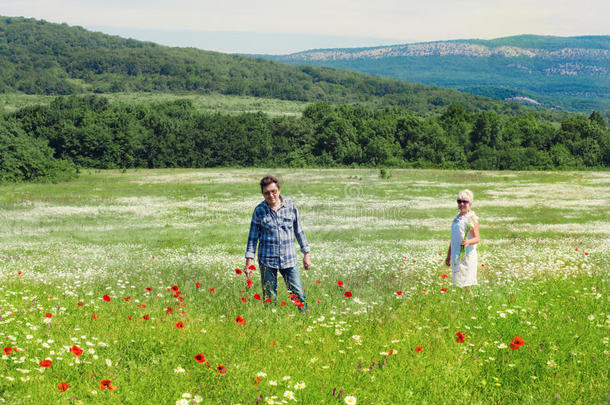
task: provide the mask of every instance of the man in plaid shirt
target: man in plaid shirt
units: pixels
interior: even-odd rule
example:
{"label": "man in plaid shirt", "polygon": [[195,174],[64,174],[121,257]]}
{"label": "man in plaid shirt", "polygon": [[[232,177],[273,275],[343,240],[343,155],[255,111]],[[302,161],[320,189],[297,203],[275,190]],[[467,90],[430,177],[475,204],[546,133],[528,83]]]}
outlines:
{"label": "man in plaid shirt", "polygon": [[247,243],[245,272],[248,278],[253,271],[249,269],[258,245],[258,257],[264,296],[275,303],[277,295],[277,271],[281,274],[289,291],[296,296],[295,303],[301,308],[307,308],[297,261],[297,256],[295,246],[295,235],[304,256],[303,265],[307,271],[311,266],[309,246],[298,215],[298,210],[293,200],[280,196],[280,187],[277,178],[270,176],[266,176],[260,182],[261,190],[265,200],[254,209]]}

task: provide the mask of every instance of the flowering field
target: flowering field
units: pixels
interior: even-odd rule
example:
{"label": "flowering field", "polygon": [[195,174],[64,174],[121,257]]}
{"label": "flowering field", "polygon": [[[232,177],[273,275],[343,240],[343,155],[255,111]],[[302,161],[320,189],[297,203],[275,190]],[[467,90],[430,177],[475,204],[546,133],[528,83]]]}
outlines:
{"label": "flowering field", "polygon": [[[283,181],[282,193],[296,200],[312,251],[313,269],[301,271],[310,313],[300,313],[281,283],[278,287],[279,304],[272,308],[260,300],[261,286],[257,270],[249,283],[241,270],[251,213],[262,197],[257,183],[267,170],[171,170],[107,171],[83,173],[77,182],[53,185],[1,185],[0,235],[0,402],[14,404],[45,403],[224,403],[386,404],[391,403],[600,403],[609,401],[610,313],[608,287],[610,252],[610,172],[486,172],[395,170],[384,180],[376,170],[272,170]],[[450,271],[442,264],[447,251],[451,221],[457,212],[455,196],[464,185],[475,192],[473,208],[480,218],[479,283],[472,296],[452,287]]]}

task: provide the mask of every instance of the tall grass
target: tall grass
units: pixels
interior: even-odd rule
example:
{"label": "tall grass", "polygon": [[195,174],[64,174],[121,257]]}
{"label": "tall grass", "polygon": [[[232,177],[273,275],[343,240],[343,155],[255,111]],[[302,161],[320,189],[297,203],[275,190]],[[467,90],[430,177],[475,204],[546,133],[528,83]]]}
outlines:
{"label": "tall grass", "polygon": [[[142,170],[86,172],[74,183],[5,185],[1,187],[0,349],[8,348],[0,361],[0,400],[9,403],[221,403],[359,403],[363,404],[414,403],[600,403],[608,400],[609,313],[608,308],[608,264],[610,253],[607,212],[610,180],[608,173],[521,173],[393,170],[390,178],[380,179],[375,170],[278,170],[283,194],[296,199],[312,250],[313,269],[301,270],[310,313],[299,313],[280,282],[277,307],[267,306],[254,297],[262,292],[257,270],[249,288],[241,269],[252,208],[262,200],[256,181],[268,170]],[[449,270],[443,266],[457,191],[467,186],[475,192],[474,209],[481,219],[481,243],[479,247],[479,284],[472,296],[451,286]],[[513,351],[510,344],[518,335],[525,343]],[[103,380],[110,380],[114,390],[101,388]],[[62,381],[70,385],[64,393],[57,388]],[[81,356],[74,355],[73,345],[84,350]],[[458,331],[465,335],[463,344],[456,341]],[[44,359],[52,360],[50,368],[39,365]],[[194,357],[199,353],[206,358],[201,364]]]}

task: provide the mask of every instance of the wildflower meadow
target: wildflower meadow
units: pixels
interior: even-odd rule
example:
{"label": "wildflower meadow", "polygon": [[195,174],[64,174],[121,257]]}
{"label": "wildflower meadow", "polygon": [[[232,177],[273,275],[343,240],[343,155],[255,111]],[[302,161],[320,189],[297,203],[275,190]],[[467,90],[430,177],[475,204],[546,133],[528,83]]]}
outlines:
{"label": "wildflower meadow", "polygon": [[[610,252],[610,172],[486,172],[426,170],[391,170],[382,174],[372,169],[276,169],[170,170],[85,171],[77,181],[57,184],[13,184],[0,186],[0,403],[242,404],[575,403],[607,403],[609,399],[610,313],[608,287]],[[263,199],[257,182],[267,173],[280,177],[282,194],[295,199],[311,249],[312,269],[300,268],[309,310],[301,312],[282,282],[278,283],[278,305],[265,304],[258,268],[248,280],[242,268],[252,209]],[[452,286],[450,269],[444,266],[457,192],[465,187],[475,192],[472,208],[480,219],[478,284],[471,295]]]}

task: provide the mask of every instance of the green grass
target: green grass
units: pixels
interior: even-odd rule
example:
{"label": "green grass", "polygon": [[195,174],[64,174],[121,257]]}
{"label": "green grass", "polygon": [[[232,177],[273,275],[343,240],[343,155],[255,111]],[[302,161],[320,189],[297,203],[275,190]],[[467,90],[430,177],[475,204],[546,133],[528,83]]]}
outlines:
{"label": "green grass", "polygon": [[[183,94],[167,93],[109,93],[97,95],[107,98],[111,103],[135,105],[174,101],[180,99],[187,99],[192,101],[194,106],[201,112],[216,112],[230,114],[236,114],[248,112],[262,112],[272,116],[288,115],[299,116],[309,103],[247,96],[236,96],[217,94],[197,94],[187,93]],[[5,112],[13,112],[27,106],[38,105],[48,105],[56,96],[16,94],[5,93],[0,95],[0,108]]]}
{"label": "green grass", "polygon": [[[361,404],[414,403],[602,403],[610,397],[607,366],[610,353],[608,292],[610,174],[603,172],[471,172],[428,170],[392,170],[390,179],[381,179],[377,170],[273,170],[283,182],[282,194],[296,199],[312,251],[313,269],[301,270],[310,312],[301,315],[291,303],[282,282],[278,287],[278,299],[289,304],[268,309],[253,296],[262,292],[257,271],[252,289],[233,269],[241,267],[252,209],[262,199],[257,183],[268,169],[176,170],[85,171],[74,183],[2,185],[0,196],[0,346],[19,349],[0,359],[0,401],[13,404],[46,403],[175,403],[185,392],[205,403],[281,403],[292,392],[298,403],[342,404],[351,395]],[[466,186],[475,192],[474,209],[481,220],[479,284],[472,296],[451,286],[449,270],[440,263],[446,252],[457,192]],[[518,351],[507,347],[516,335],[526,342]],[[100,381],[110,379],[117,391],[100,390]],[[174,285],[180,286],[182,303],[167,289]],[[78,358],[68,350],[74,344],[86,351]],[[208,363],[200,364],[192,358],[202,352]],[[48,369],[37,365],[46,357],[53,361]],[[458,330],[466,334],[465,343],[455,342]],[[66,393],[56,389],[61,381],[70,384]],[[237,315],[247,320],[244,326],[234,322]],[[227,368],[227,374],[217,372],[219,364]],[[343,296],[346,289],[353,293],[351,300]]]}

